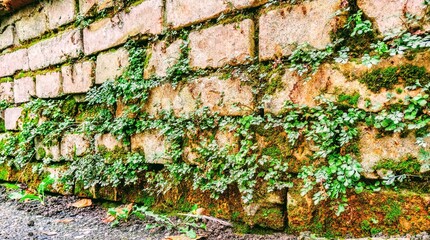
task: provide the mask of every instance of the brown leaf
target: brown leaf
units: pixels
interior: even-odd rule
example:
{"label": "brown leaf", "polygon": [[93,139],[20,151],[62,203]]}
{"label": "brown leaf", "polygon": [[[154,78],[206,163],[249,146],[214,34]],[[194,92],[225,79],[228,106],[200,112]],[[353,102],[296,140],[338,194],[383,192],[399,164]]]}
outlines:
{"label": "brown leaf", "polygon": [[88,207],[92,205],[92,200],[90,199],[81,199],[75,202],[76,203],[71,204],[72,207],[81,208]]}
{"label": "brown leaf", "polygon": [[115,217],[111,215],[107,216],[107,217],[102,219],[102,222],[105,223],[110,223],[114,221],[115,219]]}
{"label": "brown leaf", "polygon": [[[125,205],[118,206],[120,207],[115,208],[116,215],[121,215],[125,213],[124,211],[127,210],[127,214],[129,215],[130,214],[133,207],[133,203],[130,203],[130,204],[123,206]],[[116,218],[116,217],[108,213],[107,214],[106,218],[102,219],[102,222],[106,223],[110,223],[114,221]]]}
{"label": "brown leaf", "polygon": [[207,212],[205,208],[199,208],[197,209],[193,212],[195,215],[207,215]]}

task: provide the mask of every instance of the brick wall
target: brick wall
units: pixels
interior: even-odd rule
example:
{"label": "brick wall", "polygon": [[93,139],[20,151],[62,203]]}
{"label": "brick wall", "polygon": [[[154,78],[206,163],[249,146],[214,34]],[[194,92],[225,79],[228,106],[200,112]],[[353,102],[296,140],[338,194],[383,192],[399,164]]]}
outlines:
{"label": "brick wall", "polygon": [[[351,93],[360,93],[358,108],[369,110],[363,105],[368,100],[375,102],[374,106],[385,106],[387,92],[372,93],[362,83],[352,80],[347,76],[358,76],[370,69],[354,62],[342,63],[331,62],[322,65],[307,79],[289,70],[289,58],[298,45],[307,43],[311,48],[321,50],[333,43],[333,33],[344,26],[346,19],[344,12],[348,1],[336,0],[299,1],[295,5],[284,1],[252,0],[234,0],[227,2],[223,0],[198,1],[194,0],[149,0],[139,1],[54,0],[35,3],[9,15],[0,18],[0,99],[10,104],[2,113],[2,122],[6,130],[0,135],[17,134],[22,128],[22,110],[24,105],[36,99],[51,99],[58,101],[71,97],[84,104],[83,95],[107,81],[120,77],[130,64],[126,43],[131,39],[137,41],[147,59],[140,63],[143,68],[142,79],[160,78],[162,83],[151,87],[145,103],[139,110],[157,118],[164,111],[172,111],[176,117],[191,115],[201,107],[206,107],[210,113],[228,117],[237,117],[255,114],[281,114],[286,100],[312,107],[319,104],[314,98],[322,93],[329,98],[340,92]],[[72,132],[66,133],[56,144],[44,149],[67,167],[67,163],[64,159],[83,156],[97,150],[99,145],[111,150],[119,147],[127,151],[143,151],[148,164],[167,164],[171,159],[157,157],[170,147],[162,133],[155,131],[144,131],[133,135],[126,139],[118,139],[111,133],[104,133],[93,136]],[[305,230],[317,214],[308,197],[299,197],[297,184],[286,192],[275,193],[252,205],[247,205],[238,211],[245,212],[243,219],[252,224],[258,224],[279,229],[287,226]],[[421,0],[397,1],[381,0],[358,0],[352,2],[371,20],[377,38],[382,39],[394,30],[410,30],[406,25],[405,10],[420,18],[424,18],[425,12]],[[371,179],[380,178],[372,167],[383,159],[400,159],[407,155],[417,156],[419,149],[414,145],[415,137],[388,136],[377,139],[378,133],[363,126],[360,140],[361,162],[365,170],[364,177]],[[393,56],[379,62],[374,68],[414,63],[430,71],[429,56],[425,49],[418,52],[418,60],[410,60],[399,55]],[[179,84],[170,82],[174,76],[171,70],[180,61],[185,62],[189,77]],[[268,217],[255,217],[255,211],[262,213],[264,208],[280,210],[273,223],[267,224]],[[297,165],[306,153],[314,151],[310,145],[299,149],[291,150]],[[277,71],[269,77],[249,69],[264,65]],[[277,78],[274,91],[264,93],[258,92],[256,86],[266,86]],[[220,134],[220,145],[230,142],[240,145],[240,141],[232,136]],[[399,222],[398,227],[406,231],[424,230],[419,226],[408,226]],[[402,198],[404,195],[381,192],[377,197]],[[182,146],[185,150],[184,161],[193,163],[193,158],[186,146]],[[419,34],[425,34],[430,28],[429,22],[422,22]],[[271,145],[270,141],[261,136],[261,149]],[[115,110],[118,118],[124,110],[118,103]],[[415,198],[427,203],[427,193]],[[100,198],[114,199],[100,190]],[[226,197],[223,201],[237,201],[232,206],[237,207],[238,200]],[[430,221],[426,218],[423,225],[428,226]],[[13,180],[12,172],[7,180]],[[81,196],[85,192],[74,192]],[[35,141],[35,148],[41,145]],[[44,157],[35,156],[39,161]],[[336,223],[344,221],[340,217]],[[123,196],[125,200],[134,199]],[[124,140],[132,145],[123,144]]]}

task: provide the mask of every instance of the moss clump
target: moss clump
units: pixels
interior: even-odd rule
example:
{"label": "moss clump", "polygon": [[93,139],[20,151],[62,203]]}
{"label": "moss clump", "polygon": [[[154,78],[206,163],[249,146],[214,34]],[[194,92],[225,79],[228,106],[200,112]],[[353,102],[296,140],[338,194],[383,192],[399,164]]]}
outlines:
{"label": "moss clump", "polygon": [[405,82],[406,86],[414,85],[418,81],[423,85],[428,84],[430,81],[430,75],[426,70],[424,67],[421,67],[410,64],[407,64],[399,67],[399,77]]}
{"label": "moss clump", "polygon": [[398,202],[393,201],[391,202],[390,202],[388,206],[384,206],[383,209],[386,215],[385,214],[384,221],[388,224],[392,224],[398,221],[400,216],[402,215],[402,211],[401,207]]}
{"label": "moss clump", "polygon": [[356,92],[357,93],[349,94],[345,94],[343,93],[338,96],[338,102],[346,104],[353,106],[357,106],[359,98],[360,98],[360,94]]}
{"label": "moss clump", "polygon": [[393,89],[394,85],[398,83],[397,67],[387,67],[389,68],[381,69],[376,69],[363,75],[359,82],[366,84],[370,91],[375,92],[375,93],[379,92],[382,88],[384,88],[388,90]]}
{"label": "moss clump", "polygon": [[421,166],[421,165],[417,159],[413,157],[409,157],[405,160],[401,161],[397,161],[390,159],[385,160],[378,163],[374,168],[375,170],[382,169],[391,170],[398,173],[410,174],[419,173]]}
{"label": "moss clump", "polygon": [[42,159],[45,158],[46,154],[46,152],[44,148],[43,147],[39,147],[37,150],[37,155],[40,156],[38,157]]}
{"label": "moss clump", "polygon": [[[424,85],[430,83],[430,75],[423,66],[421,67],[410,64],[407,64],[397,67],[380,68],[369,72],[365,73],[358,81],[367,85],[367,86],[372,92],[377,93],[383,88],[389,90],[393,89],[394,85],[401,83],[405,84],[407,86],[415,85],[418,80],[421,85]],[[400,90],[396,88],[396,92],[400,93]]]}

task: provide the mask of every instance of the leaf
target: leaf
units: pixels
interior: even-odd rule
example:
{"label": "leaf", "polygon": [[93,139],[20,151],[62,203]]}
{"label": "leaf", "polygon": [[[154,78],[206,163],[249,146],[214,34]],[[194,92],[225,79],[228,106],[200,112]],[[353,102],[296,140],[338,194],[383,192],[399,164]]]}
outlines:
{"label": "leaf", "polygon": [[92,200],[90,199],[81,199],[72,204],[70,206],[78,208],[83,208],[88,207],[92,205]]}
{"label": "leaf", "polygon": [[185,235],[177,235],[173,236],[168,236],[162,240],[187,240],[198,239],[197,236],[195,238],[191,238]]}
{"label": "leaf", "polygon": [[60,219],[53,221],[56,223],[62,223],[67,224],[72,222],[73,221],[75,220],[71,218],[66,218],[64,219]]}

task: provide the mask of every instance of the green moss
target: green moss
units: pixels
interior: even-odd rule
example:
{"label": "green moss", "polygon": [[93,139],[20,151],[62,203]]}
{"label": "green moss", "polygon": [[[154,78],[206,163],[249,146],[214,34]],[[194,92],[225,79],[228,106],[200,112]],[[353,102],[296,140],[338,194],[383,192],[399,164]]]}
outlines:
{"label": "green moss", "polygon": [[43,147],[39,147],[38,149],[37,147],[37,154],[41,159],[45,158],[46,154],[46,152],[44,148]]}
{"label": "green moss", "polygon": [[13,78],[11,77],[3,77],[1,78],[0,79],[0,83],[9,82],[13,82]]}
{"label": "green moss", "polygon": [[360,94],[356,92],[357,93],[349,94],[340,94],[338,97],[338,102],[345,103],[352,106],[357,106],[359,98],[360,98]]}
{"label": "green moss", "polygon": [[407,174],[419,173],[419,171],[421,167],[421,165],[417,159],[412,157],[409,157],[405,160],[401,161],[397,161],[390,159],[385,160],[378,163],[374,168],[375,170],[382,169],[391,170],[398,173]]}
{"label": "green moss", "polygon": [[363,75],[359,81],[360,82],[366,84],[369,90],[376,93],[380,91],[383,87],[384,88],[388,90],[393,89],[394,85],[398,83],[398,73],[397,75],[398,68],[396,67],[389,67],[384,69],[380,68],[381,69],[376,69]]}
{"label": "green moss", "polygon": [[423,85],[428,84],[430,81],[430,75],[426,70],[424,67],[421,67],[410,64],[407,64],[399,67],[399,77],[404,81],[407,86],[413,85],[418,81]]}
{"label": "green moss", "polygon": [[7,166],[2,164],[1,166],[0,164],[0,180],[7,181],[8,179],[8,177],[9,173],[8,168]]}
{"label": "green moss", "polygon": [[[406,64],[398,67],[379,68],[369,72],[365,73],[359,80],[359,82],[366,84],[369,89],[373,92],[377,93],[383,88],[389,90],[393,89],[395,84],[402,83],[407,86],[415,85],[418,80],[422,86],[430,82],[430,75],[424,67],[420,67],[410,64]],[[399,94],[403,92],[402,88],[397,88],[396,91]]]}
{"label": "green moss", "polygon": [[393,201],[391,202],[390,202],[388,206],[384,206],[383,209],[386,215],[385,214],[384,221],[388,224],[392,224],[398,221],[399,218],[402,214],[402,210],[400,205],[399,204],[399,203]]}

